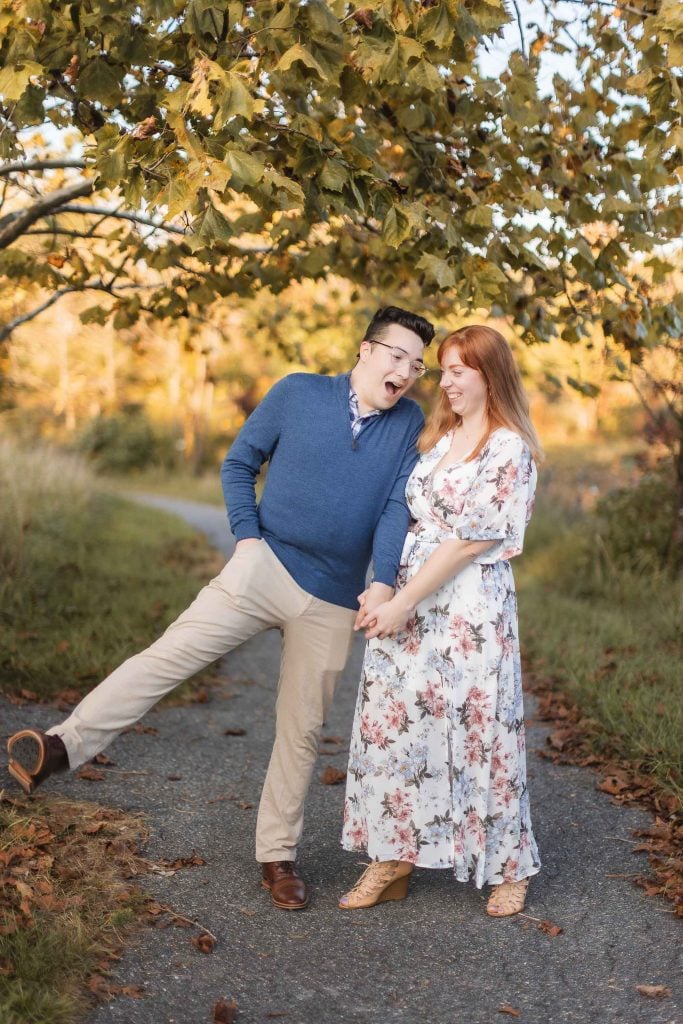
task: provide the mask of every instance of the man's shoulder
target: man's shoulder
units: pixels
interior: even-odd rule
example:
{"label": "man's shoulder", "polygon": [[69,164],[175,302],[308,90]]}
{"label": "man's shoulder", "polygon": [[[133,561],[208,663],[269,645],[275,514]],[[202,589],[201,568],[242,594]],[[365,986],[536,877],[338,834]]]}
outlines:
{"label": "man's shoulder", "polygon": [[295,372],[286,375],[275,384],[274,388],[300,393],[323,392],[333,390],[339,383],[341,376],[331,376],[310,372]]}

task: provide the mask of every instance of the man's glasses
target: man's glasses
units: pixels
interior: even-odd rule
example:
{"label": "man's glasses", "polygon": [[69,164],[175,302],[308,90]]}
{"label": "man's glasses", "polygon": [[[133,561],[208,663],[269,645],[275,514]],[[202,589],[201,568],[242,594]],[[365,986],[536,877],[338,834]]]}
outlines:
{"label": "man's glasses", "polygon": [[392,366],[397,367],[406,362],[409,362],[409,373],[411,377],[416,378],[422,377],[426,373],[427,369],[426,365],[421,361],[412,361],[407,353],[403,350],[397,347],[391,346],[386,343],[372,339],[369,343],[379,345],[386,348],[390,351]]}

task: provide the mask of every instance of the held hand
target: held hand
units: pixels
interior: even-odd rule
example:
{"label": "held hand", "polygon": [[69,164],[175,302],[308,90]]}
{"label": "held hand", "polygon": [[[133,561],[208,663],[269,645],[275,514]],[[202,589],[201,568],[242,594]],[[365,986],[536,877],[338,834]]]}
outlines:
{"label": "held hand", "polygon": [[365,632],[366,639],[378,638],[383,639],[404,631],[407,623],[414,613],[414,607],[407,605],[398,594],[392,600],[381,605],[374,610],[373,614],[375,621],[366,627]]}
{"label": "held hand", "polygon": [[374,609],[381,604],[390,600],[393,594],[393,588],[378,582],[373,582],[358,598],[360,606],[354,625],[354,630],[366,629],[374,620]]}

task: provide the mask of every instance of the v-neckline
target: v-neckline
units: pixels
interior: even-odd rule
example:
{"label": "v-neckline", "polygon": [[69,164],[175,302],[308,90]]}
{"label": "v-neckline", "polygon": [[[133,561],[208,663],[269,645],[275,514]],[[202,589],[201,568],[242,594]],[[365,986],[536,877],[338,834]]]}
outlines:
{"label": "v-neckline", "polygon": [[[450,452],[450,441],[449,447],[439,459],[436,465],[431,472],[430,476],[433,481],[438,473],[449,469],[452,467],[463,463],[474,450],[477,446],[477,442],[466,452],[460,458],[444,464],[444,460]],[[452,438],[453,431],[452,430],[443,436]]]}

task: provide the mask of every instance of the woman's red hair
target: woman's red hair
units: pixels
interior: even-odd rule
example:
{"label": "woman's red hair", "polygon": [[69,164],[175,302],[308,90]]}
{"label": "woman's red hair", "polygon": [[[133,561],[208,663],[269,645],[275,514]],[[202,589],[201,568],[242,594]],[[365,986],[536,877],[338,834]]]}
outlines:
{"label": "woman's red hair", "polygon": [[[474,451],[469,454],[466,461],[475,459],[494,430],[504,426],[518,434],[527,442],[534,458],[539,459],[542,453],[539,441],[529,416],[529,405],[519,371],[508,343],[498,331],[485,326],[472,325],[451,333],[439,345],[437,355],[440,366],[449,349],[456,347],[462,363],[482,373],[488,389],[487,428]],[[441,391],[418,441],[418,451],[428,452],[447,432],[461,424],[461,417],[453,411],[445,391]]]}

